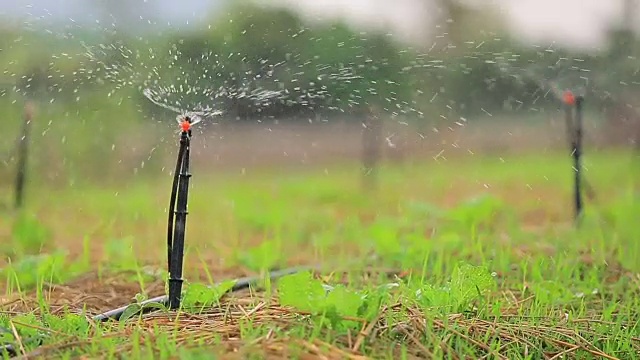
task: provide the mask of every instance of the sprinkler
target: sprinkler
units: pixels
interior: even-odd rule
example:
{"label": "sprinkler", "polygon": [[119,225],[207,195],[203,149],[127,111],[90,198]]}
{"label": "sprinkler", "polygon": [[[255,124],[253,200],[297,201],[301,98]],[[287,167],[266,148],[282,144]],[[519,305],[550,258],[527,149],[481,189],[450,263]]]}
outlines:
{"label": "sprinkler", "polygon": [[582,106],[584,98],[581,96],[576,97],[576,114],[575,133],[573,155],[575,172],[574,177],[574,182],[575,212],[576,220],[579,220],[583,212],[582,187],[582,148],[583,126],[583,121]]}
{"label": "sprinkler", "polygon": [[184,244],[186,224],[188,193],[189,180],[191,176],[189,172],[190,142],[192,134],[191,126],[199,121],[188,115],[178,116],[178,120],[180,127],[180,144],[174,176],[168,213],[167,251],[167,255],[169,278],[169,308],[173,310],[180,308],[182,285],[183,281],[182,277],[182,273],[184,253]]}
{"label": "sprinkler", "polygon": [[15,183],[15,208],[19,210],[22,206],[24,201],[24,187],[26,180],[27,162],[31,125],[34,109],[33,103],[28,102],[25,106],[24,111],[24,119],[21,134],[17,146],[17,153],[18,159]]}
{"label": "sprinkler", "polygon": [[[574,181],[574,214],[576,222],[578,222],[583,212],[582,185],[582,166],[581,162],[582,152],[583,122],[583,111],[582,107],[584,99],[583,96],[576,96],[570,91],[566,91],[563,96],[563,100],[565,104],[565,112],[567,129],[569,140],[571,147],[571,154],[573,159]],[[573,112],[575,107],[575,117]]]}

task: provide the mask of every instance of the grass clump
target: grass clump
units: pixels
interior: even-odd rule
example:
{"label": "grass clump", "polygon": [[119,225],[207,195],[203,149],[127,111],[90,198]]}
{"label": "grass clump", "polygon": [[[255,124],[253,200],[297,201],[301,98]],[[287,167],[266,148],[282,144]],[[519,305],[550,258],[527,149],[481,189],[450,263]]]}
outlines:
{"label": "grass clump", "polygon": [[[177,313],[157,303],[145,305],[159,311],[140,316],[142,301],[166,293],[164,202],[165,184],[147,180],[113,195],[113,189],[83,187],[81,195],[71,190],[57,201],[34,203],[32,213],[45,208],[49,216],[23,219],[21,223],[0,222],[9,231],[7,248],[21,248],[1,270],[5,286],[0,333],[3,340],[31,357],[62,358],[203,358],[203,354],[234,355],[244,358],[360,358],[631,359],[640,358],[640,326],[637,258],[640,254],[634,217],[636,193],[630,181],[638,174],[613,172],[615,156],[602,155],[590,158],[590,182],[602,196],[587,208],[580,230],[571,223],[570,180],[565,157],[509,159],[474,158],[470,163],[438,164],[436,177],[432,168],[383,169],[379,184],[381,191],[362,196],[352,173],[342,168],[326,172],[266,173],[256,178],[216,174],[215,185],[207,188],[206,175],[190,199],[183,308]],[[321,269],[299,272],[272,282],[266,280],[239,292],[229,293],[236,278],[287,266],[323,264]],[[68,220],[83,199],[94,194],[101,201],[92,205],[85,222],[68,226]],[[99,324],[90,321],[91,316],[130,303],[121,321]],[[475,177],[482,180],[479,186],[459,181]],[[52,251],[53,243],[69,252]]]}

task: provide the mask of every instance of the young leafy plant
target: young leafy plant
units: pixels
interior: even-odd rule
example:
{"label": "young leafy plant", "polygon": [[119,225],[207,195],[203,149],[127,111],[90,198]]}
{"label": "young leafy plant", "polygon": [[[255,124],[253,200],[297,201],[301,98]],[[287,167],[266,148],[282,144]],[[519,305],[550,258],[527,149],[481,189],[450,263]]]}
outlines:
{"label": "young leafy plant", "polygon": [[268,240],[263,242],[259,245],[243,252],[238,255],[238,258],[241,263],[248,268],[255,271],[261,271],[273,268],[276,265],[280,263],[282,256],[282,250],[280,244],[275,240]]}
{"label": "young leafy plant", "polygon": [[10,249],[6,249],[9,253],[18,254],[39,254],[51,239],[51,231],[41,223],[37,217],[28,215],[21,213],[16,219],[13,225],[12,232],[12,237],[14,241],[12,243],[14,247]]}
{"label": "young leafy plant", "polygon": [[0,274],[7,279],[7,283],[11,288],[15,287],[19,290],[30,288],[44,281],[52,283],[59,283],[67,279],[74,274],[63,270],[67,264],[66,253],[61,251],[50,254],[29,255],[22,258],[18,261],[0,270]]}
{"label": "young leafy plant", "polygon": [[[45,345],[52,342],[59,341],[60,336],[67,335],[82,339],[86,339],[92,331],[100,331],[99,327],[92,326],[86,317],[78,314],[66,313],[62,315],[58,315],[44,314],[41,318],[32,313],[10,317],[6,316],[0,316],[0,336],[1,344],[10,344],[14,346],[23,346],[26,350],[30,350],[38,346]],[[20,339],[16,339],[13,330],[14,329]]]}
{"label": "young leafy plant", "polygon": [[468,264],[457,265],[454,270],[450,281],[444,287],[437,287],[430,284],[425,284],[417,293],[418,299],[427,311],[435,311],[439,313],[455,312],[465,311],[473,301],[483,296],[487,292],[493,288],[495,281],[491,273],[483,266],[475,266]]}
{"label": "young leafy plant", "polygon": [[141,315],[143,311],[149,309],[153,309],[161,311],[167,311],[168,309],[164,304],[157,302],[150,302],[142,304],[141,300],[127,306],[121,315],[119,319],[120,323],[123,323],[128,320],[136,316],[137,315]]}
{"label": "young leafy plant", "polygon": [[200,307],[200,311],[204,310],[204,308],[219,305],[220,299],[233,288],[235,284],[235,280],[228,280],[212,286],[208,286],[198,283],[189,284],[183,297],[183,303],[185,308],[191,308]]}
{"label": "young leafy plant", "polygon": [[302,311],[313,313],[320,311],[326,296],[326,291],[319,280],[313,278],[311,273],[305,271],[283,277],[278,283],[278,289],[280,304],[286,306],[290,306]]}
{"label": "young leafy plant", "polygon": [[133,237],[127,237],[120,239],[109,239],[104,245],[105,260],[108,265],[109,269],[120,271],[135,270],[138,268],[137,259],[134,251],[133,250]]}
{"label": "young leafy plant", "polygon": [[321,281],[314,278],[310,272],[302,272],[286,276],[279,281],[278,288],[280,305],[289,306],[316,316],[320,316],[319,321],[321,326],[327,320],[333,329],[346,329],[358,327],[360,322],[344,319],[351,317],[358,317],[364,315],[374,316],[378,311],[372,311],[372,306],[379,298],[369,297],[348,289],[343,284],[333,287],[323,285]]}
{"label": "young leafy plant", "polygon": [[477,197],[472,198],[449,211],[448,217],[464,226],[467,229],[474,229],[480,227],[492,227],[501,217],[507,214],[505,204],[499,199],[493,196],[485,194]]}

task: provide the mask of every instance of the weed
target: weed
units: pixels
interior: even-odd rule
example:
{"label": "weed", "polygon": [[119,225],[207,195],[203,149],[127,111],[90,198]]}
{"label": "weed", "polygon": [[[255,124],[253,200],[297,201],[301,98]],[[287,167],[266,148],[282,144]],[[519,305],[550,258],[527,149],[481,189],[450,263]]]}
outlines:
{"label": "weed", "polygon": [[52,237],[51,231],[35,216],[24,213],[20,213],[16,218],[13,225],[12,234],[12,247],[5,249],[5,251],[14,254],[24,255],[27,254],[37,254],[44,250],[45,246],[49,245]]}

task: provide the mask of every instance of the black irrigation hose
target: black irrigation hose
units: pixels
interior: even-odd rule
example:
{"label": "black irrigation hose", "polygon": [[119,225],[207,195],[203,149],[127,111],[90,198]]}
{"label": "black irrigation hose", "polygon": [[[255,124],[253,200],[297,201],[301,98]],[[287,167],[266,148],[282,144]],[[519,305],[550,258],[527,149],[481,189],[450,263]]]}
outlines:
{"label": "black irrigation hose", "polygon": [[[253,276],[249,277],[237,278],[234,285],[227,293],[233,293],[247,288],[265,278],[261,276]],[[129,305],[128,305],[94,316],[92,319],[97,322],[100,322],[110,320],[118,320],[122,315]],[[271,281],[285,276],[306,270],[313,270],[313,267],[293,267],[280,270],[277,270],[269,272],[268,276]],[[139,303],[141,306],[141,312],[146,313],[153,311],[155,308],[145,308],[145,305],[153,303],[160,303],[166,306],[169,304],[169,295],[163,295]]]}
{"label": "black irrigation hose", "polygon": [[[125,311],[130,307],[131,305],[124,306],[93,316],[92,320],[96,322],[104,322],[110,320],[119,320]],[[265,277],[260,276],[251,276],[236,279],[232,288],[225,293],[226,294],[237,292],[257,283]],[[165,306],[169,305],[169,295],[162,295],[136,304],[141,307],[137,314],[143,314],[152,312],[158,308],[148,307],[146,305],[159,303]],[[284,276],[296,273],[301,271],[319,269],[319,267],[293,267],[280,270],[276,270],[269,272],[268,276],[270,280],[275,280]],[[6,355],[11,358],[18,356],[18,352],[14,345],[10,344],[0,346],[0,356]],[[12,335],[12,332],[7,329],[0,328],[0,333],[4,332]],[[29,338],[22,341],[29,341]]]}

